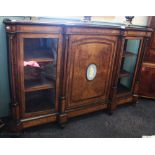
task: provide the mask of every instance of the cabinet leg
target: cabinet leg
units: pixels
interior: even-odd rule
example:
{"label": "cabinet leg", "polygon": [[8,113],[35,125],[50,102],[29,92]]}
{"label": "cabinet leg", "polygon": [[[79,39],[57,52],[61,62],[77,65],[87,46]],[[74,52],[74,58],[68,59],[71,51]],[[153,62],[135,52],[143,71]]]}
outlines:
{"label": "cabinet leg", "polygon": [[109,103],[107,110],[107,114],[111,116],[113,113],[112,105],[110,104]]}
{"label": "cabinet leg", "polygon": [[2,129],[5,125],[3,121],[1,119],[0,121],[0,129]]}
{"label": "cabinet leg", "polygon": [[22,125],[19,121],[19,123],[12,121],[10,122],[9,122],[8,126],[8,130],[14,133],[21,133],[23,128],[22,129]]}
{"label": "cabinet leg", "polygon": [[133,98],[133,105],[137,106],[135,105],[138,104],[138,97],[139,99],[138,95],[134,95]]}
{"label": "cabinet leg", "polygon": [[65,127],[68,120],[67,114],[65,113],[66,114],[61,114],[59,117],[59,124],[62,129]]}
{"label": "cabinet leg", "polygon": [[110,117],[113,113],[114,112],[110,109],[109,108],[107,112]]}
{"label": "cabinet leg", "polygon": [[59,123],[60,128],[63,129],[65,128],[66,124],[67,123]]}

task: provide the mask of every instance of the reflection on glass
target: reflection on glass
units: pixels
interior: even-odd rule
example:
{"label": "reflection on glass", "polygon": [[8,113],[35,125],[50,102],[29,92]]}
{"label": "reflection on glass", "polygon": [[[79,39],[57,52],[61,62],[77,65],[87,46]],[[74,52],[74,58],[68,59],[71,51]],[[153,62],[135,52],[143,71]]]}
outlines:
{"label": "reflection on glass", "polygon": [[118,91],[119,93],[124,92],[131,91],[133,79],[134,78],[134,74],[136,67],[138,55],[140,44],[140,40],[127,40],[126,38],[125,43],[124,52],[122,60],[121,69],[121,73],[124,73],[124,76],[120,77],[118,84]]}
{"label": "reflection on glass", "polygon": [[53,109],[54,107],[55,95],[55,91],[51,89],[47,90],[43,90],[32,92],[30,92],[26,93],[25,98],[26,106],[25,104],[26,113],[28,113],[42,111],[50,109]]}
{"label": "reflection on glass", "polygon": [[26,88],[33,85],[41,85],[41,84],[43,85],[47,83],[54,83],[56,79],[56,66],[55,64],[47,63],[41,62],[43,63],[38,63],[36,64],[40,66],[39,67],[29,66],[29,65],[24,67],[25,82],[25,86]]}
{"label": "reflection on glass", "polygon": [[132,84],[132,78],[130,77],[123,77],[119,79],[118,85],[118,89],[119,93],[128,92],[130,91]]}
{"label": "reflection on glass", "polygon": [[50,108],[48,109],[54,108],[54,103],[56,75],[56,71],[57,53],[58,39],[54,38],[25,38],[24,41],[24,60],[23,64],[24,68],[24,75],[25,95],[25,102],[26,112],[32,112],[41,111],[45,109]]}
{"label": "reflection on glass", "polygon": [[58,39],[52,38],[25,38],[24,41],[24,56],[25,60],[35,59],[39,58],[43,59],[41,58],[51,58],[55,60],[56,60],[57,54],[57,47]]}

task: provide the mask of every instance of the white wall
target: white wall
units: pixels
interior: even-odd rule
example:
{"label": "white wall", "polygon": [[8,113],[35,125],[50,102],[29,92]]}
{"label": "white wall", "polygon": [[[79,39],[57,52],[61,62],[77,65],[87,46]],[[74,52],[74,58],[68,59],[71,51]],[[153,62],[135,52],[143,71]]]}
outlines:
{"label": "white wall", "polygon": [[[111,22],[122,23],[126,20],[125,17],[126,16],[92,16],[92,21],[100,21]],[[132,23],[136,25],[140,25],[145,26],[147,25],[148,16],[135,16]],[[59,18],[57,19],[62,18],[73,20],[71,19],[82,20],[83,18],[83,16],[42,16],[43,19],[45,17],[50,19],[51,18]]]}
{"label": "white wall", "polygon": [[[135,16],[132,22],[134,25],[139,25],[146,26],[147,25],[148,17],[149,16]],[[116,22],[123,23],[124,20],[125,22],[125,16],[116,16],[115,21]]]}

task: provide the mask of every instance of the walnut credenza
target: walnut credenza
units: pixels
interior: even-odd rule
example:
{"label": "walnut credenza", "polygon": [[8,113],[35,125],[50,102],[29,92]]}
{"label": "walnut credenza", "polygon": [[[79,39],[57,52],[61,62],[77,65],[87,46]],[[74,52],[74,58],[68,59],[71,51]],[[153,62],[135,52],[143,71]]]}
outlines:
{"label": "walnut credenza", "polygon": [[126,27],[121,24],[88,23],[78,22],[74,23],[70,22],[63,23],[59,22],[29,21],[14,21],[6,20],[4,21],[7,34],[9,57],[9,70],[10,76],[11,96],[12,100],[11,105],[12,112],[11,119],[12,129],[17,130],[45,123],[57,121],[63,126],[69,118],[105,109],[113,110],[119,105],[127,103],[136,103],[138,98],[139,78],[139,72],[141,67],[143,56],[153,29],[142,27]]}

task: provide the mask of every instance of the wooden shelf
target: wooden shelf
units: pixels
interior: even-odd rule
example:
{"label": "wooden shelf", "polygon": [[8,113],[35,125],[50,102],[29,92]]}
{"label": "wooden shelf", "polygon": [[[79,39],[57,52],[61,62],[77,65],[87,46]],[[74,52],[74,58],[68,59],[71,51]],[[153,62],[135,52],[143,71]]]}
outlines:
{"label": "wooden shelf", "polygon": [[155,63],[145,62],[144,62],[142,66],[144,67],[148,67],[155,68]]}
{"label": "wooden shelf", "polygon": [[123,57],[127,57],[126,56],[128,57],[131,56],[135,56],[137,55],[129,51],[124,51],[123,56]]}
{"label": "wooden shelf", "polygon": [[41,48],[31,50],[30,48],[28,51],[28,49],[24,51],[25,55],[24,56],[25,60],[27,60],[32,59],[30,60],[37,59],[42,59],[46,58],[44,59],[48,58],[52,59],[53,55],[53,53],[52,49],[47,48],[43,48],[39,47]]}
{"label": "wooden shelf", "polygon": [[121,84],[119,84],[117,88],[117,92],[120,94],[121,93],[125,93],[130,91],[129,88],[128,88],[125,86]]}
{"label": "wooden shelf", "polygon": [[41,90],[51,89],[54,88],[54,83],[51,81],[47,81],[43,82],[39,82],[41,83],[37,82],[25,82],[25,92],[31,92]]}
{"label": "wooden shelf", "polygon": [[54,97],[55,90],[52,91],[48,89],[49,90],[43,90],[38,92],[38,91],[36,92],[26,93],[25,98],[26,103],[25,105],[25,109],[26,113],[40,112],[43,111],[49,110],[53,110],[55,106],[55,95]]}
{"label": "wooden shelf", "polygon": [[122,70],[120,73],[119,77],[121,78],[122,77],[129,77],[130,76],[130,72],[124,71],[126,70]]}
{"label": "wooden shelf", "polygon": [[42,62],[54,62],[54,59],[50,58],[34,58],[30,59],[28,59],[24,60],[28,62],[29,61],[35,61],[39,63]]}

